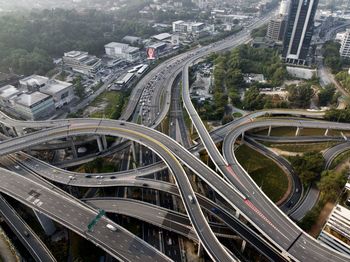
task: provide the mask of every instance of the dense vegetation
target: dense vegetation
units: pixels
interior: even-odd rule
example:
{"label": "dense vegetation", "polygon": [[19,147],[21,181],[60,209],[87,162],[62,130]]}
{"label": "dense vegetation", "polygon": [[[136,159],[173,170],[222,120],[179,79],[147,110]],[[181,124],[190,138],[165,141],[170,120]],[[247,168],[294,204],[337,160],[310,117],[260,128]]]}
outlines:
{"label": "dense vegetation", "polygon": [[337,172],[333,170],[328,171],[321,172],[321,178],[318,184],[318,187],[320,191],[320,195],[319,200],[316,206],[309,211],[299,224],[304,230],[310,230],[315,223],[318,218],[320,213],[327,202],[334,202],[337,198],[344,186],[347,180],[347,174],[346,170],[341,172]]}
{"label": "dense vegetation", "polygon": [[325,162],[324,158],[320,152],[307,152],[302,155],[298,155],[290,157],[290,161],[294,169],[298,175],[305,187],[316,181],[319,179],[320,175],[324,168]]}
{"label": "dense vegetation", "polygon": [[116,16],[93,10],[82,13],[72,10],[55,9],[34,12],[22,16],[13,14],[0,17],[0,71],[7,72],[12,70],[16,73],[21,74],[38,73],[42,74],[53,68],[52,57],[61,57],[63,53],[72,50],[80,50],[87,51],[98,56],[103,53],[105,44],[111,41],[119,41],[126,35],[134,35],[147,37],[157,32],[154,29],[146,24],[138,22],[132,19],[121,19],[122,16]]}
{"label": "dense vegetation", "polygon": [[341,85],[341,86],[349,92],[350,92],[350,74],[349,76],[348,71],[342,71],[338,73],[337,72],[335,79],[336,77],[336,79]]}
{"label": "dense vegetation", "polygon": [[323,117],[327,120],[337,122],[344,122],[349,123],[350,121],[350,109],[338,110],[340,109],[331,109],[327,111],[326,110],[325,117]]}
{"label": "dense vegetation", "polygon": [[324,59],[324,63],[327,67],[331,68],[332,72],[335,73],[341,70],[342,62],[339,51],[340,47],[340,44],[337,42],[331,41],[327,41],[323,46],[322,52],[323,54]]}
{"label": "dense vegetation", "polygon": [[[281,84],[287,75],[286,69],[282,64],[278,53],[276,50],[261,48],[253,48],[248,45],[243,45],[229,52],[220,55],[214,54],[208,59],[214,62],[214,66],[213,103],[205,102],[199,109],[203,119],[213,120],[218,120],[224,118],[225,108],[229,101],[235,106],[241,107],[242,106],[246,109],[260,109],[266,107],[285,107],[285,103],[274,103],[271,98],[264,95],[259,95],[259,89],[266,87],[277,86]],[[248,73],[263,74],[267,79],[268,83],[264,84],[258,83],[251,84],[250,88],[245,95],[245,99],[241,102],[239,90],[249,86],[245,83],[243,75]],[[224,122],[228,121],[225,117]]]}
{"label": "dense vegetation", "polygon": [[321,106],[326,106],[330,103],[337,102],[333,100],[337,100],[334,98],[338,98],[335,95],[335,88],[333,84],[328,84],[330,85],[326,85],[323,89],[320,90],[318,94],[319,104]]}

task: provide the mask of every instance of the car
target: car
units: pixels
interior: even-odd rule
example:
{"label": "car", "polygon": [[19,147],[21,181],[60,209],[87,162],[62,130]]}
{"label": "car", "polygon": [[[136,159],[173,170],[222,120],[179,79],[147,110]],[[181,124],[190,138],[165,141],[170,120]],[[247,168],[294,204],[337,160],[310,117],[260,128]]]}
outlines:
{"label": "car", "polygon": [[147,183],[143,183],[142,186],[147,187],[148,187],[148,184]]}
{"label": "car", "polygon": [[23,233],[25,237],[30,237],[30,236],[29,232],[25,230]]}
{"label": "car", "polygon": [[188,195],[188,197],[191,203],[193,204],[195,201],[192,195]]}
{"label": "car", "polygon": [[106,227],[110,230],[114,232],[117,231],[117,228],[114,226],[110,224],[107,224]]}
{"label": "car", "polygon": [[84,178],[91,178],[92,176],[88,174],[84,176],[86,177]]}
{"label": "car", "polygon": [[20,166],[18,165],[13,166],[17,169],[20,169]]}

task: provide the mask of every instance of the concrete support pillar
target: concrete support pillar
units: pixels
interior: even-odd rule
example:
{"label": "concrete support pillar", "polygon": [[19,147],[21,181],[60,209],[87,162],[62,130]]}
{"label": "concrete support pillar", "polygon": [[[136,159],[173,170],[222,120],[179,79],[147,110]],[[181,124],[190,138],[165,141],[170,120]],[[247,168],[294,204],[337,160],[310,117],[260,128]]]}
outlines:
{"label": "concrete support pillar", "polygon": [[137,159],[136,152],[135,143],[133,142],[131,142],[131,151],[133,158],[134,161],[133,161],[135,164],[136,166]]}
{"label": "concrete support pillar", "polygon": [[6,126],[2,123],[1,124],[1,128],[4,134],[4,135],[9,136],[10,136],[9,132]]}
{"label": "concrete support pillar", "polygon": [[268,133],[267,135],[270,136],[272,128],[273,127],[269,126]]}
{"label": "concrete support pillar", "polygon": [[240,214],[240,211],[238,210],[236,210],[235,214],[236,218],[239,218]]}
{"label": "concrete support pillar", "polygon": [[324,136],[328,136],[329,130],[328,128],[327,128],[324,134]]}
{"label": "concrete support pillar", "polygon": [[242,136],[241,140],[244,141],[245,132],[242,132]]}
{"label": "concrete support pillar", "polygon": [[16,132],[17,136],[22,136],[23,134],[23,129],[21,128],[14,128],[15,132]]}
{"label": "concrete support pillar", "polygon": [[244,240],[243,240],[241,248],[241,253],[243,253],[245,249],[246,245],[246,241]]}
{"label": "concrete support pillar", "polygon": [[163,254],[164,252],[164,245],[163,232],[160,228],[159,230],[159,244],[160,250]]}
{"label": "concrete support pillar", "polygon": [[52,220],[45,215],[34,210],[35,215],[37,218],[40,224],[44,230],[46,235],[49,236],[51,236],[56,230],[56,228]]}
{"label": "concrete support pillar", "polygon": [[71,144],[71,148],[73,156],[75,159],[78,158],[78,154],[75,146],[74,141],[72,137],[69,138]]}
{"label": "concrete support pillar", "polygon": [[197,256],[200,257],[201,256],[203,247],[202,248],[201,242],[198,243],[198,247]]}
{"label": "concrete support pillar", "polygon": [[97,145],[98,145],[99,152],[102,152],[104,150],[103,145],[101,139],[101,137],[100,136],[96,136]]}
{"label": "concrete support pillar", "polygon": [[343,132],[340,132],[341,136],[343,137],[346,142],[348,139],[344,134]]}
{"label": "concrete support pillar", "polygon": [[296,131],[295,136],[299,136],[301,128],[299,126]]}
{"label": "concrete support pillar", "polygon": [[140,161],[139,159],[140,166],[143,166],[143,149],[142,151],[143,146],[141,145],[140,144],[139,151]]}
{"label": "concrete support pillar", "polygon": [[15,137],[19,136],[19,134],[18,134],[16,129],[14,128],[12,128],[13,133]]}
{"label": "concrete support pillar", "polygon": [[101,136],[102,140],[102,143],[105,150],[108,148],[107,139],[106,141],[106,136],[104,135]]}

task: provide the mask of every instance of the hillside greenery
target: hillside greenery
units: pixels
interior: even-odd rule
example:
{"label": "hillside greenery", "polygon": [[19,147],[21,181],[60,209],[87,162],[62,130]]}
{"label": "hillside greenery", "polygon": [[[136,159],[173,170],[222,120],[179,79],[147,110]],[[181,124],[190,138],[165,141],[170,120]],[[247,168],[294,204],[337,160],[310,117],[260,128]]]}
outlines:
{"label": "hillside greenery", "polygon": [[140,23],[133,19],[123,19],[122,15],[119,16],[94,10],[83,12],[79,12],[72,10],[55,9],[53,10],[33,11],[24,15],[9,14],[0,17],[0,71],[5,72],[12,71],[19,74],[39,73],[42,74],[48,71],[53,67],[52,58],[62,57],[63,53],[68,51],[75,50],[87,51],[95,55],[99,55],[103,54],[105,44],[112,41],[119,41],[126,35],[134,35],[146,37],[156,33],[155,29],[144,23]]}

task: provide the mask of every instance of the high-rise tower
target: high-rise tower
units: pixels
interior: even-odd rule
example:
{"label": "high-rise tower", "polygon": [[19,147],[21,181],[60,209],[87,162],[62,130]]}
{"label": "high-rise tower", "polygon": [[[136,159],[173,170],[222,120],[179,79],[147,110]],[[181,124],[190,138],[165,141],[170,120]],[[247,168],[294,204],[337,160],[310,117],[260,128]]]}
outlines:
{"label": "high-rise tower", "polygon": [[285,61],[285,62],[295,64],[304,65],[308,54],[311,40],[313,34],[314,20],[315,15],[318,3],[318,0],[291,0],[289,8],[288,17],[283,43],[283,53],[282,55]]}

